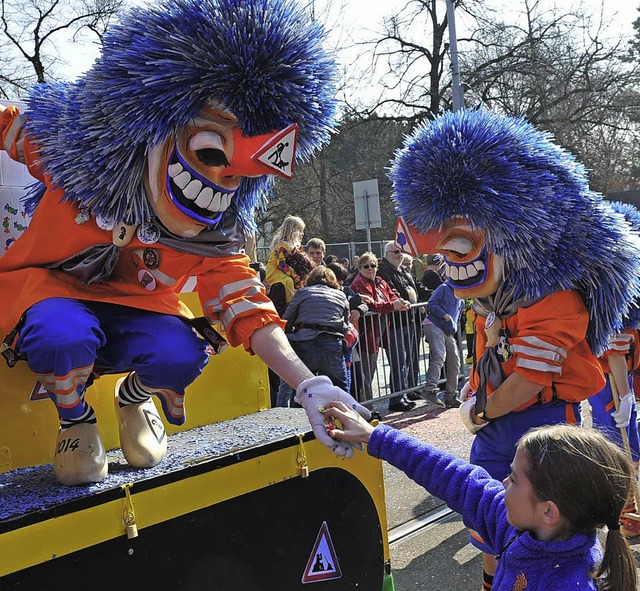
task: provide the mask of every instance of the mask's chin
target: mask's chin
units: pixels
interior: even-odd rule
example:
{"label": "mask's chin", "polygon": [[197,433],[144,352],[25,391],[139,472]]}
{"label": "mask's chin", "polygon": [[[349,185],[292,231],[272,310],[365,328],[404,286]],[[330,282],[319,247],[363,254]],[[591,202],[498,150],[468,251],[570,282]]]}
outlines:
{"label": "mask's chin", "polygon": [[230,191],[219,187],[190,168],[174,147],[173,142],[169,141],[164,145],[152,149],[148,156],[148,174],[145,180],[147,192],[153,209],[160,222],[172,233],[185,238],[193,238],[206,228],[219,222],[224,212],[229,206],[236,191]]}

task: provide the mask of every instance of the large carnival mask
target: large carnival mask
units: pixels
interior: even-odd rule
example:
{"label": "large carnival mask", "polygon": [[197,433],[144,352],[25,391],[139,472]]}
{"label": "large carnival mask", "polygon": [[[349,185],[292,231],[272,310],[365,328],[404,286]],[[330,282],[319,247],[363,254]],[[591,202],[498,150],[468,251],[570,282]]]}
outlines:
{"label": "large carnival mask", "polygon": [[257,177],[269,174],[278,174],[289,179],[293,176],[293,167],[296,145],[297,126],[293,124],[284,129],[253,137],[244,137],[237,118],[230,112],[217,106],[207,105],[193,123],[180,129],[174,138],[151,150],[148,157],[147,191],[155,213],[168,230],[181,237],[193,238],[207,227],[218,223],[240,189],[242,177]]}
{"label": "large carnival mask", "polygon": [[474,228],[463,218],[447,220],[441,229],[422,234],[401,219],[397,230],[396,241],[408,252],[414,256],[421,254],[440,254],[444,257],[446,265],[447,282],[454,290],[456,296],[463,299],[485,297],[496,292],[503,278],[503,258],[488,251],[484,234],[480,229]]}

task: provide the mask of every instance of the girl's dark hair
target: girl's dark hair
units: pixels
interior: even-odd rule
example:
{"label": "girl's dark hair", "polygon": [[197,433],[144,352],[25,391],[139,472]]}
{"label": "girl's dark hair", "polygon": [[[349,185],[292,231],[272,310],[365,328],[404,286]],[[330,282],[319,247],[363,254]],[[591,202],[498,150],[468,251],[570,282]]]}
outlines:
{"label": "girl's dark hair", "polygon": [[346,269],[339,263],[334,262],[328,264],[327,267],[333,272],[336,277],[337,281],[345,281],[347,277],[348,273]]}
{"label": "girl's dark hair", "polygon": [[323,265],[319,265],[312,270],[307,277],[306,282],[307,286],[322,284],[335,289],[340,289],[340,287],[333,271]]}
{"label": "girl's dark hair", "polygon": [[633,467],[623,450],[595,430],[569,425],[555,425],[532,429],[520,439],[518,446],[530,460],[527,474],[535,493],[540,499],[553,501],[574,532],[588,533],[605,525],[609,528],[603,560],[593,578],[598,578],[599,589],[605,591],[635,591],[637,580],[636,566],[632,551],[619,526],[620,516],[631,492],[634,475]]}

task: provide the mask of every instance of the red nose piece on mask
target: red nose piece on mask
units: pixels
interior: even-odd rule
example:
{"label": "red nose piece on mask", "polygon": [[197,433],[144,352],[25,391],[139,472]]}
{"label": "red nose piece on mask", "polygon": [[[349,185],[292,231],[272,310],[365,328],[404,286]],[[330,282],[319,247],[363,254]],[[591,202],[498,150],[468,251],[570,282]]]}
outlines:
{"label": "red nose piece on mask", "polygon": [[403,252],[409,253],[413,256],[418,256],[424,254],[435,254],[437,250],[436,246],[444,234],[442,230],[434,230],[424,234],[420,233],[415,227],[411,225],[403,218],[399,217],[397,221],[395,242],[402,247]]}
{"label": "red nose piece on mask", "polygon": [[234,150],[230,166],[224,170],[224,175],[253,177],[276,174],[289,179],[293,178],[293,173],[296,150],[298,124],[292,124],[287,127],[264,135],[249,137],[243,137],[240,128],[234,128],[233,132]]}

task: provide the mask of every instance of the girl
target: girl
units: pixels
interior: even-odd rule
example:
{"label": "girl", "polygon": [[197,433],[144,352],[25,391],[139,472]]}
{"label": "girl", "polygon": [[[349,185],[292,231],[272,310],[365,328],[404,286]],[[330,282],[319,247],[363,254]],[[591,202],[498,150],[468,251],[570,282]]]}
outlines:
{"label": "girl", "polygon": [[[494,591],[538,591],[580,589],[584,590],[635,591],[637,579],[635,561],[627,541],[620,531],[620,515],[629,494],[633,473],[629,460],[619,448],[596,431],[568,425],[547,426],[531,430],[519,440],[510,475],[501,483],[491,478],[485,470],[384,425],[373,427],[343,403],[329,403],[324,415],[328,423],[339,420],[342,428],[328,429],[330,436],[337,440],[368,444],[368,453],[391,463],[461,514],[466,525],[478,532],[499,558],[494,583]],[[595,531],[604,524],[608,527],[604,557]]]}
{"label": "girl", "polygon": [[305,226],[304,220],[295,216],[287,216],[276,232],[272,242],[270,255],[266,265],[266,282],[272,285],[280,283],[284,287],[286,303],[290,302],[296,289],[302,286],[301,279],[292,267],[287,262],[287,257],[300,249]]}

